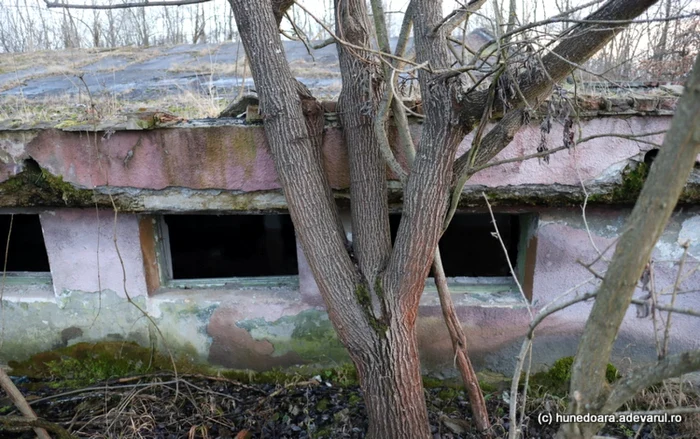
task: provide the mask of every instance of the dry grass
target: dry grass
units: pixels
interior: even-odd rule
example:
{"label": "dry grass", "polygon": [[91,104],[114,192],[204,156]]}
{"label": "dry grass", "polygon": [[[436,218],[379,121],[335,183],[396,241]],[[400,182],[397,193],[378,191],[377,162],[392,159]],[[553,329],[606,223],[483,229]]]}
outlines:
{"label": "dry grass", "polygon": [[339,63],[325,64],[321,64],[314,62],[310,62],[303,60],[295,60],[289,63],[292,73],[296,78],[325,79],[340,78]]}
{"label": "dry grass", "polygon": [[[698,408],[697,413],[687,414],[683,414],[683,422],[677,425],[681,433],[686,437],[700,438],[700,394],[697,388],[691,384],[679,379],[669,380],[661,384],[644,390],[635,396],[635,398],[626,404],[626,409],[632,411],[670,410],[683,407],[690,408]],[[660,434],[663,425],[659,424],[654,426],[654,430]]]}
{"label": "dry grass", "polygon": [[[676,379],[667,381],[660,385],[649,387],[638,394],[631,400],[618,410],[626,412],[668,411],[678,408],[698,408],[698,413],[683,414],[683,421],[679,424],[667,424],[639,425],[639,429],[645,428],[650,429],[651,436],[638,436],[640,437],[663,438],[667,437],[671,428],[677,430],[677,437],[684,438],[700,438],[700,394],[697,387],[691,383]],[[568,397],[546,393],[540,394],[537,394],[526,401],[525,414],[542,413],[565,413],[568,402]],[[620,424],[608,424],[605,428],[603,436],[610,437],[635,437],[635,432],[630,429],[630,425]]]}
{"label": "dry grass", "polygon": [[179,92],[168,95],[161,98],[148,100],[126,100],[117,95],[100,95],[91,97],[86,93],[71,95],[67,94],[36,99],[27,99],[21,96],[0,96],[0,121],[13,122],[17,125],[26,125],[30,126],[38,123],[81,122],[97,119],[110,119],[118,117],[124,113],[134,112],[144,108],[162,111],[166,111],[187,119],[192,119],[210,117],[216,117],[229,101],[219,97],[215,94],[200,93],[184,89]]}
{"label": "dry grass", "polygon": [[20,86],[31,80],[60,75],[76,77],[83,73],[83,68],[107,58],[124,58],[128,62],[119,66],[111,66],[95,69],[94,72],[116,72],[127,68],[131,65],[147,61],[162,55],[161,48],[153,48],[145,49],[134,47],[124,47],[115,49],[72,49],[61,51],[47,51],[20,53],[8,53],[0,54],[0,74],[15,74],[14,78],[0,85],[0,92]]}
{"label": "dry grass", "polygon": [[229,76],[234,76],[238,77],[250,75],[250,69],[246,58],[242,56],[234,63],[223,63],[212,61],[214,60],[208,61],[200,60],[200,62],[180,64],[174,64],[166,71],[173,73],[192,73],[206,75]]}
{"label": "dry grass", "polygon": [[[87,67],[108,59],[121,59],[117,65],[93,66],[90,70],[101,72],[116,72],[128,68],[132,65],[148,61],[164,55],[168,48],[151,48],[123,47],[114,49],[80,49],[10,54],[0,54],[0,74],[10,74],[0,86],[0,92],[23,86],[30,80],[53,76],[62,76],[71,81],[79,92],[40,98],[26,98],[20,89],[18,94],[0,96],[0,121],[22,126],[44,122],[57,123],[66,121],[84,122],[88,120],[111,118],[123,113],[145,108],[167,111],[188,119],[217,116],[230,100],[222,98],[221,93],[231,96],[238,95],[238,89],[223,90],[212,87],[208,90],[196,91],[182,88],[161,98],[147,100],[126,98],[130,93],[125,91],[118,95],[99,92],[95,90],[86,91],[80,77]],[[189,73],[222,77],[250,78],[250,70],[247,59],[242,52],[235,63],[216,62],[220,45],[181,51],[195,57],[195,62],[173,65],[168,71],[174,73]],[[296,60],[289,64],[295,77],[316,80],[330,79],[330,82],[320,81],[313,91],[319,99],[335,99],[340,91],[338,65]]]}

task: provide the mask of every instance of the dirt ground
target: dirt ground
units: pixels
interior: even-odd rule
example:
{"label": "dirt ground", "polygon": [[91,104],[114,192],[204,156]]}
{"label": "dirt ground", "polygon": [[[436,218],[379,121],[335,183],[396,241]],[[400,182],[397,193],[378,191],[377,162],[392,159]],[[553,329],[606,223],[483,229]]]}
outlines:
{"label": "dirt ground", "polygon": [[[161,439],[194,438],[363,438],[367,427],[367,418],[360,390],[348,377],[336,374],[303,380],[299,377],[289,382],[276,384],[246,383],[232,379],[191,374],[175,376],[170,372],[114,380],[77,389],[61,389],[51,382],[34,382],[25,378],[13,378],[25,395],[38,416],[63,427],[77,438],[156,438]],[[426,392],[433,438],[480,438],[485,436],[472,427],[467,397],[462,389],[451,387],[427,387]],[[681,424],[630,424],[608,425],[601,434],[611,437],[640,438],[698,438],[698,415],[691,415]],[[524,438],[554,438],[558,425],[538,425],[536,413],[561,408],[564,399],[552,397],[531,400],[523,427]],[[486,394],[493,427],[493,437],[506,437],[510,421],[501,391]],[[31,431],[4,431],[0,430],[0,437],[10,439],[35,437]],[[0,414],[7,416],[18,415],[4,395],[0,392]]]}

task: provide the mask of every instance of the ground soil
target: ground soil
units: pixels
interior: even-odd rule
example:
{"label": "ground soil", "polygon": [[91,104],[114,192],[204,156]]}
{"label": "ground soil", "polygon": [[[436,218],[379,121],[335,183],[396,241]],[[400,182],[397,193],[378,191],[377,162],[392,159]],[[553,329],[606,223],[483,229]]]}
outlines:
{"label": "ground soil", "polygon": [[[360,390],[356,385],[344,385],[317,377],[306,380],[297,379],[283,384],[246,384],[229,378],[186,375],[159,374],[121,379],[77,389],[55,389],[55,383],[40,383],[14,378],[39,417],[61,425],[77,438],[189,438],[363,438],[367,427],[367,420]],[[480,438],[486,436],[472,427],[467,399],[463,390],[450,387],[432,387],[425,390],[430,414],[431,428],[434,438]],[[602,434],[612,437],[649,438],[693,438],[699,436],[688,425],[678,424],[653,425],[621,424],[606,427]],[[536,420],[538,411],[551,410],[562,403],[562,398],[528,405],[536,409],[526,417],[523,428],[525,438],[553,438],[558,425],[539,425]],[[501,392],[486,395],[493,426],[493,437],[505,437],[509,426],[508,409]],[[0,391],[0,415],[17,415],[8,399]],[[0,437],[10,439],[35,437],[31,431],[20,432],[0,431]]]}

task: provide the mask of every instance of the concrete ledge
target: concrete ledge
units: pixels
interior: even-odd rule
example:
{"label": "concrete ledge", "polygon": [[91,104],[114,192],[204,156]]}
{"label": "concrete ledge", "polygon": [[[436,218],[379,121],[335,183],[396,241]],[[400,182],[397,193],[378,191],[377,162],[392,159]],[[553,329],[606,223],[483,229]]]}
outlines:
{"label": "concrete ledge", "polygon": [[[56,206],[87,207],[116,205],[120,210],[133,212],[282,210],[286,208],[262,128],[234,122],[225,123],[215,120],[182,127],[135,131],[97,132],[67,132],[56,129],[0,132],[0,207]],[[535,160],[508,163],[483,170],[471,178],[464,190],[461,207],[483,206],[482,191],[496,204],[502,206],[535,205],[563,206],[580,204],[584,197],[583,184],[590,195],[589,203],[628,204],[633,203],[646,175],[645,155],[653,146],[622,137],[600,137],[568,151],[557,152],[546,165]],[[582,121],[581,129],[584,136],[612,133],[618,136],[665,130],[671,121],[668,117],[615,117]],[[328,179],[340,200],[346,199],[349,182],[347,156],[340,128],[328,126],[325,133],[323,151]],[[510,145],[494,159],[503,160],[533,153],[541,140],[540,126],[533,124],[521,130]],[[700,203],[700,166],[694,172],[681,199],[682,203]],[[553,147],[559,144],[563,135],[562,128],[555,126],[545,140]],[[398,185],[392,182],[390,200],[393,206],[400,206],[402,194]],[[415,124],[411,127],[415,141],[420,138],[421,124]],[[645,136],[645,141],[661,143],[662,135]],[[460,147],[460,152],[466,152],[472,140],[469,136]]]}

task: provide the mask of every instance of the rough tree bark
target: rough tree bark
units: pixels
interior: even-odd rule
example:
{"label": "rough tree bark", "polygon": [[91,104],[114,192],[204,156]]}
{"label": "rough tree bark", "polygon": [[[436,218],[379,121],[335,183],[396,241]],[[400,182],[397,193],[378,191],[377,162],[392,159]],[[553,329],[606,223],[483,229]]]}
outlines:
{"label": "rough tree bark", "polygon": [[[389,238],[386,192],[386,169],[372,130],[372,117],[377,107],[382,80],[378,70],[365,60],[365,51],[339,46],[339,53],[344,85],[340,108],[350,158],[353,235],[352,247],[346,240],[323,168],[318,131],[318,105],[310,95],[301,94],[286,62],[271,3],[251,0],[230,0],[259,94],[265,132],[299,240],[318,285],[333,324],[357,368],[369,416],[368,438],[430,438],[426,407],[422,389],[415,327],[419,302],[448,209],[450,192],[460,169],[455,163],[458,145],[484,113],[487,98],[482,92],[465,93],[458,75],[445,74],[450,65],[444,29],[437,25],[443,20],[441,1],[413,0],[417,63],[427,62],[428,68],[418,72],[425,119],[421,140],[404,189],[403,213],[393,250]],[[545,73],[520,76],[520,86],[528,100],[542,99],[551,89],[550,79],[562,80],[576,65],[586,60],[614,36],[615,31],[603,31],[600,24],[579,25],[544,61]],[[365,47],[372,29],[363,0],[336,1],[337,32],[345,39]],[[597,19],[620,20],[635,18],[656,0],[612,0],[592,17]],[[506,115],[505,121],[515,121],[514,125],[499,124],[503,136],[486,136],[481,144],[490,146],[479,159],[487,160],[507,145],[524,118],[515,110],[516,118]],[[514,96],[512,106],[525,105]]]}
{"label": "rough tree bark", "polygon": [[[633,372],[610,388],[605,378],[605,373],[614,342],[641,275],[655,245],[666,226],[700,151],[700,57],[698,57],[662,146],[618,243],[604,279],[598,291],[595,302],[585,328],[572,369],[570,413],[611,413],[640,390],[661,380],[695,370],[700,366],[700,351],[693,352],[667,358],[652,368],[647,367]],[[564,424],[560,431],[559,438],[590,438],[601,428],[600,424]]]}

